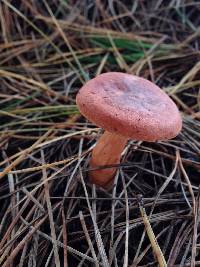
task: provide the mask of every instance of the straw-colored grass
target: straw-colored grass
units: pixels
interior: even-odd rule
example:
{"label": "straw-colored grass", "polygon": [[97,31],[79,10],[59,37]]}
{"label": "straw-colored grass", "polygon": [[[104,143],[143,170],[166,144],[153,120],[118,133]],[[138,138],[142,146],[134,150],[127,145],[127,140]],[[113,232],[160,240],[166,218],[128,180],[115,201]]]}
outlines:
{"label": "straw-colored grass", "polygon": [[[134,267],[157,266],[200,266],[199,203],[200,159],[200,60],[199,45],[200,5],[199,1],[120,1],[52,0],[32,1],[22,0],[18,1],[0,0],[0,115],[1,119],[0,130],[0,204],[0,266],[8,267],[43,266],[96,266]],[[76,107],[75,96],[79,89],[87,80],[107,71],[120,71],[138,75],[148,79],[159,85],[175,101],[181,112],[183,119],[183,129],[178,137],[168,142],[146,143],[131,140],[128,144],[116,176],[113,189],[109,192],[88,183],[88,165],[90,154],[100,133],[100,129],[83,118]],[[142,198],[143,202],[138,205],[138,198]]]}

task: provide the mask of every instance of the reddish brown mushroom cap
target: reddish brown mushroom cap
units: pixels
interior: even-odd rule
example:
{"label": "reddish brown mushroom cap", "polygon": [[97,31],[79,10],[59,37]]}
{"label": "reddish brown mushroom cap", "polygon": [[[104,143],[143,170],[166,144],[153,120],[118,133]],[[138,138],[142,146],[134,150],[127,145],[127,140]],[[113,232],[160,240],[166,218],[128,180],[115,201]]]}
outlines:
{"label": "reddish brown mushroom cap", "polygon": [[105,130],[136,140],[148,141],[163,140],[175,137],[180,131],[182,127],[182,122],[180,114],[174,102],[157,86],[148,80],[128,74],[117,72],[112,72],[99,75],[95,78],[87,82],[80,90],[76,97],[77,104],[81,112],[86,118]]}

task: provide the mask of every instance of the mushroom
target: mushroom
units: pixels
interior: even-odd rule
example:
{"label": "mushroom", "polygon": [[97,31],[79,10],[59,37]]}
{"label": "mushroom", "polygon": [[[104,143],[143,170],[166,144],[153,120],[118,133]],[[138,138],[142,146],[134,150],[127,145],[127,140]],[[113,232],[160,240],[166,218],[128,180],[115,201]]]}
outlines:
{"label": "mushroom", "polygon": [[90,162],[90,166],[93,170],[89,172],[91,182],[102,187],[107,188],[112,182],[117,169],[116,167],[106,168],[98,168],[108,165],[120,164],[120,158],[128,140],[131,139],[152,142],[170,139],[178,135],[182,127],[182,120],[176,104],[168,97],[168,95],[157,86],[148,80],[133,75],[117,72],[109,72],[100,75],[88,81],[79,91],[76,98],[76,101],[80,111],[86,118],[105,130],[93,150]]}

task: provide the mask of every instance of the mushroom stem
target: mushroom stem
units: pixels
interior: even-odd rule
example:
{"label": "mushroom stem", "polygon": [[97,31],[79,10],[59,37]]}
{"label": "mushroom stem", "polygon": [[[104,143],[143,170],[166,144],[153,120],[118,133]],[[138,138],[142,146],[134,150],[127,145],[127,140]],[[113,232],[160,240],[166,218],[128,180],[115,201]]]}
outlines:
{"label": "mushroom stem", "polygon": [[[95,168],[102,167],[108,165],[119,164],[120,162],[121,154],[128,140],[127,138],[116,134],[105,131],[103,135],[100,138],[92,152],[92,158],[91,156],[90,166],[91,168]],[[116,166],[111,168],[107,168],[94,170],[91,170],[89,174],[91,182],[95,184],[103,187],[106,188],[109,186],[112,181],[117,170]]]}

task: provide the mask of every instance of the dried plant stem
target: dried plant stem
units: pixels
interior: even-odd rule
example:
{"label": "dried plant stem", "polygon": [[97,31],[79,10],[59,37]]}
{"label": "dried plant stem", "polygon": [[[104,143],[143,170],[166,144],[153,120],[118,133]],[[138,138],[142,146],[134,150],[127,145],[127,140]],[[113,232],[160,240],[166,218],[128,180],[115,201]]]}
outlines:
{"label": "dried plant stem", "polygon": [[157,241],[150,223],[144,207],[141,199],[138,201],[139,205],[140,211],[145,227],[148,236],[151,243],[152,249],[155,256],[158,262],[160,267],[167,267],[167,263],[166,262],[163,254]]}
{"label": "dried plant stem", "polygon": [[24,160],[25,157],[31,152],[32,152],[33,149],[44,140],[46,139],[48,135],[52,132],[52,129],[49,130],[42,136],[31,146],[23,151],[23,153],[9,165],[1,172],[0,173],[0,179],[2,178],[8,173],[23,160]]}
{"label": "dried plant stem", "polygon": [[2,266],[2,267],[6,267],[10,266],[10,264],[17,255],[18,254],[20,250],[22,250],[24,246],[27,242],[33,235],[37,230],[43,223],[46,219],[46,215],[44,218],[39,221],[35,227],[31,230],[30,231],[23,239],[23,240],[19,242],[19,243],[16,247],[11,253],[8,257],[7,259]]}
{"label": "dried plant stem", "polygon": [[[48,180],[46,168],[43,168],[42,172],[43,174],[43,180],[45,181],[44,186],[45,195],[47,206],[48,213],[49,217],[50,226],[52,239],[53,241],[54,255],[55,259],[55,263],[56,267],[61,267],[60,262],[58,250],[56,233],[55,228],[53,215],[51,202],[50,199],[50,187],[47,181],[46,183],[47,178]],[[45,160],[43,151],[41,151],[42,163],[45,164]]]}

